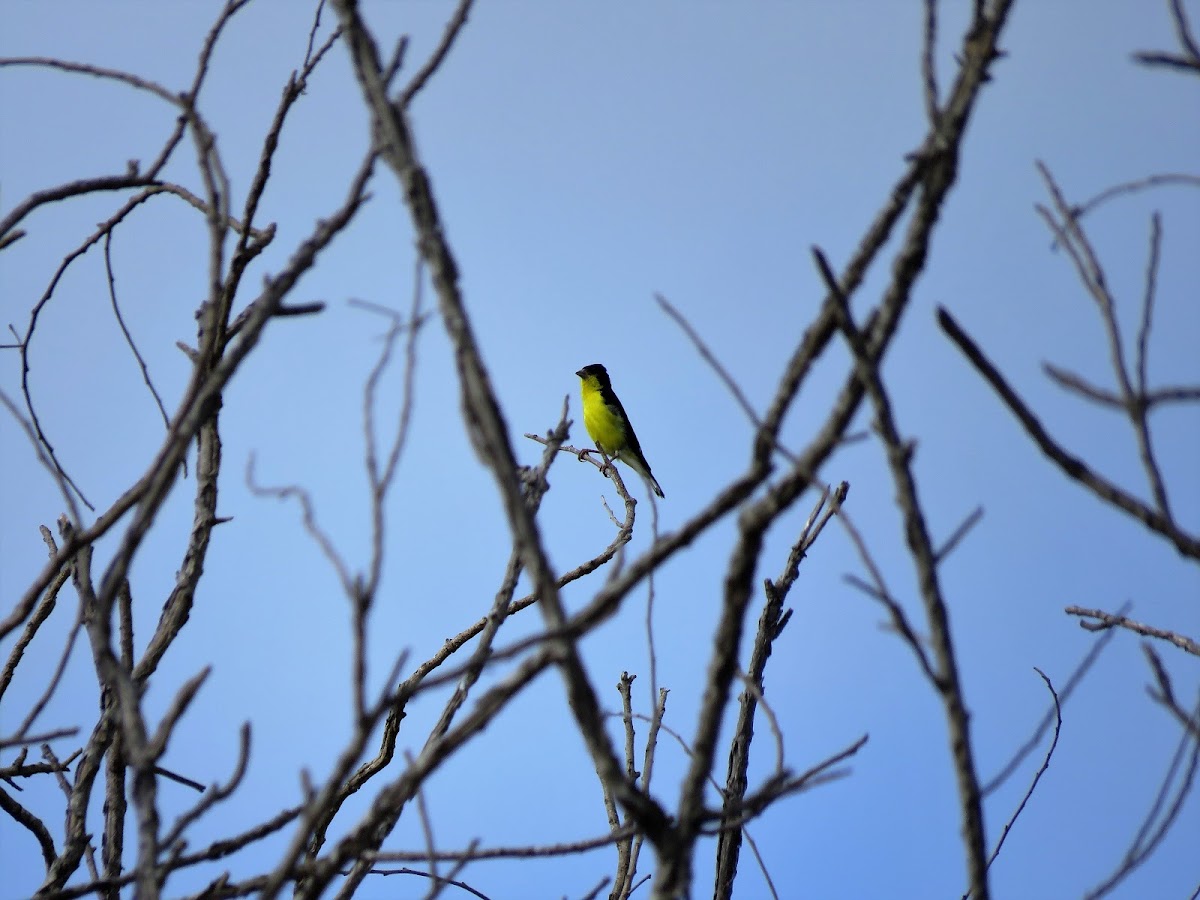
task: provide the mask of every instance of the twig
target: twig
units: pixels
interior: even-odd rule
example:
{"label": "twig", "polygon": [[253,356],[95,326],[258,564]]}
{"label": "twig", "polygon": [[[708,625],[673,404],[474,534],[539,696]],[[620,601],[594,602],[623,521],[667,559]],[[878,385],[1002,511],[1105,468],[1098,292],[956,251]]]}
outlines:
{"label": "twig", "polygon": [[[335,4],[365,101],[371,112],[373,130],[382,156],[396,176],[404,192],[421,254],[426,260],[437,295],[440,314],[455,351],[464,417],[472,444],[494,478],[512,534],[536,593],[548,630],[555,631],[566,623],[566,615],[537,529],[522,495],[517,466],[496,396],[483,365],[458,284],[458,267],[448,242],[429,179],[417,156],[405,105],[389,102],[378,48],[361,17],[355,0],[338,0]],[[557,663],[579,731],[602,779],[608,782],[622,804],[652,836],[660,837],[670,823],[659,805],[627,782],[605,729],[599,703],[575,645],[565,638],[556,644]],[[344,882],[341,893],[352,892],[366,873],[357,865]],[[300,896],[307,897],[320,892],[327,881],[315,876]]]}
{"label": "twig", "polygon": [[[1059,698],[1049,678],[1038,667],[1033,668],[1043,680],[1052,695],[1055,726],[1052,739],[1043,761],[1021,801],[1003,828],[999,839],[987,863],[989,868],[997,857],[1008,835],[1036,788],[1042,776],[1048,768],[1050,761],[1057,746],[1062,722]],[[970,889],[963,896],[963,900],[970,896]]]}
{"label": "twig", "polygon": [[[1125,401],[1114,392],[1091,384],[1076,373],[1070,372],[1050,363],[1043,363],[1043,371],[1053,380],[1065,389],[1073,391],[1088,399],[1101,405],[1123,410],[1127,409]],[[1138,401],[1148,412],[1158,405],[1173,403],[1194,403],[1200,401],[1200,386],[1176,385],[1149,389],[1139,395]]]}
{"label": "twig", "polygon": [[1200,560],[1200,539],[1190,535],[1160,513],[1092,471],[1083,461],[1071,455],[1057,443],[990,361],[944,307],[938,307],[938,322],[940,327],[987,381],[1045,455],[1055,463],[1065,475],[1082,484],[1103,500],[1127,513],[1153,531],[1165,537],[1186,557]]}
{"label": "twig", "polygon": [[749,420],[756,428],[761,427],[761,419],[741,388],[688,320],[661,294],[655,293],[655,300],[667,315],[680,327],[704,360],[708,363],[737,402]]}
{"label": "twig", "polygon": [[1139,634],[1164,640],[1195,656],[1200,656],[1200,643],[1179,633],[1157,628],[1129,619],[1121,612],[1114,614],[1095,609],[1090,609],[1072,605],[1065,608],[1067,614],[1095,620],[1094,622],[1081,621],[1079,626],[1089,631],[1107,630],[1115,626],[1125,628]]}
{"label": "twig", "polygon": [[878,360],[873,357],[864,336],[854,324],[846,297],[842,296],[833,273],[820,248],[812,248],[819,272],[838,305],[839,323],[854,357],[856,370],[875,411],[875,426],[884,444],[903,519],[905,535],[930,631],[930,639],[935,665],[931,683],[940,696],[947,721],[959,797],[971,890],[982,900],[988,896],[987,864],[982,803],[966,706],[946,604],[938,573],[938,561],[926,523],[911,463],[911,448],[900,436],[889,394],[882,380]]}
{"label": "twig", "polygon": [[847,576],[846,581],[883,604],[890,614],[893,627],[911,649],[927,679],[934,681],[936,677],[924,645],[899,602],[892,595],[864,539],[848,514],[844,510],[838,517],[859,554],[860,559],[870,575],[873,583],[869,585],[854,576]]}
{"label": "twig", "polygon": [[[1125,855],[1113,873],[1102,883],[1084,895],[1084,900],[1098,900],[1109,893],[1127,877],[1150,858],[1177,819],[1184,802],[1191,792],[1200,764],[1200,739],[1185,729],[1175,750],[1151,807],[1140,826]],[[1186,757],[1186,766],[1174,791],[1174,797],[1169,799],[1172,784],[1175,780],[1181,766],[1185,765]]]}
{"label": "twig", "polygon": [[418,71],[403,92],[399,102],[400,107],[408,106],[441,65],[449,52],[461,30],[465,25],[474,0],[460,0],[455,12],[448,22],[440,42],[424,65]]}
{"label": "twig", "polygon": [[[547,845],[502,846],[490,848],[479,848],[456,851],[437,850],[435,854],[437,860],[451,862],[466,859],[474,860],[519,859],[576,855],[588,851],[598,849],[629,838],[635,833],[635,826],[628,825],[619,830],[596,837]],[[429,859],[428,851],[366,851],[363,858],[369,862],[421,862]]]}
{"label": "twig", "polygon": [[80,729],[73,727],[56,729],[38,734],[22,736],[18,739],[8,738],[9,739],[0,738],[0,749],[7,749],[11,747],[26,746],[35,743],[43,743],[77,735]]}
{"label": "twig", "polygon": [[924,27],[921,62],[925,108],[927,120],[930,128],[936,131],[940,121],[939,96],[935,63],[937,39],[937,0],[923,0],[923,19]]}
{"label": "twig", "polygon": [[1183,4],[1182,0],[1169,0],[1170,7],[1177,38],[1184,53],[1180,55],[1143,51],[1132,55],[1135,60],[1147,65],[1160,65],[1182,69],[1200,74],[1200,44],[1192,33]]}
{"label": "twig", "polygon": [[1171,680],[1164,665],[1152,646],[1147,641],[1142,648],[1156,678],[1157,690],[1147,688],[1147,692],[1153,700],[1167,708],[1189,734],[1200,744],[1200,708],[1194,713],[1190,713],[1181,706],[1175,697]]}
{"label": "twig", "polygon": [[983,507],[976,507],[954,531],[941,547],[935,550],[935,559],[940,564],[952,552],[971,530],[983,518]]}
{"label": "twig", "polygon": [[1152,188],[1166,186],[1187,186],[1200,188],[1200,176],[1181,173],[1164,173],[1153,175],[1116,185],[1105,190],[1083,203],[1070,208],[1072,216],[1077,219],[1084,217],[1106,202],[1119,196],[1136,193]]}
{"label": "twig", "polygon": [[154,385],[144,358],[137,347],[122,315],[116,293],[115,276],[112,265],[111,252],[112,231],[108,231],[104,236],[103,253],[111,306],[121,331],[141,370],[144,382],[151,393],[159,410],[165,428],[169,428],[169,417],[159,393]]}
{"label": "twig", "polygon": [[53,839],[42,820],[28,810],[0,786],[0,810],[6,814],[30,833],[38,843],[44,861],[48,869],[52,865],[57,855]]}
{"label": "twig", "polygon": [[1005,765],[993,777],[983,784],[981,791],[985,797],[997,790],[1017,769],[1026,757],[1037,747],[1045,733],[1056,720],[1060,706],[1065,704],[1115,635],[1116,631],[1109,631],[1095,641],[1064,683],[1063,687],[1057,694],[1057,703],[1047,711],[1027,741],[1019,748]]}
{"label": "twig", "polygon": [[[765,704],[765,668],[774,646],[790,618],[791,610],[784,610],[784,602],[798,575],[800,564],[832,515],[840,509],[848,491],[848,486],[844,481],[834,493],[826,486],[801,528],[799,536],[792,546],[780,576],[774,581],[764,580],[765,603],[759,618],[748,666],[748,673],[742,676],[747,688],[739,698],[738,715],[731,740],[723,797],[723,807],[733,818],[733,811],[741,805],[749,786],[748,775],[755,717],[760,701],[776,736],[776,772],[783,769],[782,736],[773,715]],[[714,897],[732,897],[743,831],[740,827],[722,830],[718,838]]]}

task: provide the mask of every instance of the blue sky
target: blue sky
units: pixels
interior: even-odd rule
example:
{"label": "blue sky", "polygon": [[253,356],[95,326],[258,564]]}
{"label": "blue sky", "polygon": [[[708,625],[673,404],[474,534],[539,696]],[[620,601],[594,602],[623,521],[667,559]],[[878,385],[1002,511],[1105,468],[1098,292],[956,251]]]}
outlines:
{"label": "blue sky", "polygon": [[[520,459],[532,463],[541,449],[519,435],[551,427],[567,394],[578,421],[576,369],[605,363],[664,491],[661,529],[675,529],[747,463],[751,426],[652,295],[660,291],[687,316],[760,410],[823,294],[807,248],[820,244],[836,267],[848,257],[923,133],[917,4],[719,3],[595,6],[518,2],[481,5],[413,111],[415,130],[461,268],[464,293]],[[978,504],[986,516],[943,571],[984,780],[1024,741],[1048,703],[1034,665],[1060,684],[1093,643],[1062,607],[1132,608],[1135,619],[1198,635],[1200,576],[1169,547],[1054,472],[935,326],[933,309],[948,306],[1068,447],[1139,496],[1147,496],[1131,432],[1111,414],[1063,394],[1040,374],[1043,360],[1112,383],[1097,312],[1033,208],[1048,201],[1033,161],[1045,161],[1073,202],[1147,173],[1195,171],[1200,134],[1193,83],[1132,64],[1130,51],[1175,47],[1165,4],[1125,0],[1095,7],[1018,1],[998,64],[969,129],[960,175],[887,366],[901,430],[917,439],[916,471],[934,535],[945,536]],[[146,706],[159,715],[182,681],[210,662],[215,669],[172,742],[166,764],[207,784],[228,776],[243,720],[255,728],[248,784],[193,831],[193,847],[299,800],[301,768],[321,779],[351,729],[348,604],[292,506],[252,496],[243,473],[252,454],[259,482],[309,487],[321,522],[351,566],[365,565],[370,535],[362,461],[361,390],[385,325],[349,298],[408,309],[413,267],[412,231],[393,180],[377,177],[367,209],[302,281],[294,300],[326,300],[321,317],[276,322],[225,395],[222,515],[193,618],[151,688]],[[957,896],[965,884],[947,739],[938,702],[877,605],[842,581],[861,567],[844,533],[832,526],[812,550],[789,602],[796,612],[767,669],[767,695],[783,726],[789,765],[800,770],[869,732],[848,779],[778,804],[751,829],[784,897]],[[389,508],[388,563],[371,639],[374,684],[402,649],[420,661],[489,608],[510,548],[493,484],[464,437],[448,343],[436,321],[420,337],[413,432]],[[1120,634],[1067,707],[1057,755],[992,870],[996,896],[1076,897],[1106,878],[1131,840],[1178,740],[1178,728],[1144,694],[1149,676],[1135,635]],[[113,319],[99,251],[74,264],[45,311],[31,355],[33,390],[45,427],[73,478],[103,508],[146,468],[163,427]],[[429,784],[427,798],[440,847],[533,843],[592,837],[606,827],[594,774],[570,723],[559,679],[547,674]],[[175,121],[162,103],[81,76],[11,67],[0,71],[0,210],[46,186],[151,160]],[[1165,189],[1114,202],[1087,219],[1131,336],[1142,291],[1151,212],[1161,210],[1165,231],[1150,373],[1156,383],[1196,382],[1200,224],[1196,190]],[[215,6],[24,2],[0,10],[0,55],[47,55],[125,69],[183,90]],[[203,222],[191,208],[162,198],[119,230],[111,248],[125,315],[170,410],[189,374],[175,341],[192,342],[206,266]],[[262,213],[279,231],[246,285],[281,268],[291,250],[341,199],[369,132],[344,49],[334,48],[287,124]],[[221,40],[202,99],[238,199],[244,196],[281,85],[302,59],[312,16],[306,4],[259,1],[238,15]],[[671,689],[666,724],[691,734],[733,530],[726,522],[667,564],[655,582],[660,682]],[[5,612],[45,560],[37,525],[54,523],[62,504],[13,421],[0,418],[0,580]],[[40,210],[0,261],[3,319],[21,331],[60,259],[120,204],[114,196],[96,196]],[[870,440],[848,446],[821,475],[851,482],[850,510],[903,604],[919,619],[919,604],[881,448]],[[562,456],[539,518],[552,563],[563,571],[595,553],[612,535],[596,470]],[[473,864],[463,877],[491,897],[581,897],[612,869],[612,852],[556,862]],[[151,633],[192,519],[189,480],[179,485],[132,573],[140,636]],[[639,675],[634,697],[646,708],[644,594],[584,643],[583,653],[606,704],[623,669]],[[1180,522],[1200,522],[1200,421],[1193,410],[1161,410],[1153,421]],[[1200,883],[1194,850],[1200,812],[1194,797],[1157,856],[1114,897],[1184,897]],[[380,2],[365,7],[381,37],[411,33],[410,67],[429,54],[451,9],[446,3]],[[57,659],[74,610],[63,602],[0,708],[0,733],[16,726]],[[824,416],[847,360],[840,349],[822,362],[787,423],[785,440],[801,448]],[[54,728],[95,714],[90,657],[81,644],[41,725]],[[16,898],[40,882],[40,862],[27,833],[0,824],[0,865]],[[759,577],[775,576],[814,499],[806,498],[771,532]],[[1030,779],[1041,751],[986,806],[993,841]],[[659,752],[655,794],[670,804],[686,760],[670,740]],[[400,744],[417,750],[441,707],[436,696],[410,710]],[[945,85],[963,22],[945,3],[939,65]],[[1160,647],[1185,703],[1196,683],[1194,659]],[[53,817],[60,797],[50,782],[30,783],[21,800]],[[282,848],[277,840],[233,863],[235,876],[255,873]],[[418,824],[405,819],[386,846],[421,848]],[[19,393],[18,359],[0,353],[0,388]],[[418,896],[425,886],[388,880],[363,895]],[[395,369],[381,397],[381,418],[396,415],[401,375]],[[199,889],[217,868],[169,881],[172,896]],[[766,894],[748,856],[739,897]],[[584,605],[599,581],[567,590],[568,607]],[[888,273],[871,275],[858,302],[873,303]],[[189,155],[167,174],[196,188]],[[532,618],[511,621],[505,642],[537,628]],[[193,798],[161,789],[168,814]],[[753,773],[767,774],[772,754],[764,741]],[[698,861],[699,895],[709,870],[709,847]],[[648,515],[629,552],[648,546]]]}

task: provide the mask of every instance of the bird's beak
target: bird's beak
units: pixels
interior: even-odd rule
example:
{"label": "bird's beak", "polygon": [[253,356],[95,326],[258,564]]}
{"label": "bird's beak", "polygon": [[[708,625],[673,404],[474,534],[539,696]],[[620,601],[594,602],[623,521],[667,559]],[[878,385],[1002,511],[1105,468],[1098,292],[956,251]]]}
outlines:
{"label": "bird's beak", "polygon": [[580,369],[582,370],[579,370],[575,373],[578,377],[583,378],[584,376],[584,370]]}

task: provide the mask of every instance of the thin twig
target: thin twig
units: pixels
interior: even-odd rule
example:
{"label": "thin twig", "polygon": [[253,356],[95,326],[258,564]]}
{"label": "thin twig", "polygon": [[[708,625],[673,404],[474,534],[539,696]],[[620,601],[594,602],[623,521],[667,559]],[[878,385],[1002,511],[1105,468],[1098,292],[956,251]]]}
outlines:
{"label": "thin twig", "polygon": [[929,127],[936,130],[940,121],[939,96],[935,63],[937,39],[937,0],[923,0],[923,20],[924,26],[921,61],[925,109]]}
{"label": "thin twig", "polygon": [[1117,197],[1140,192],[1152,188],[1166,186],[1186,186],[1200,188],[1200,176],[1181,173],[1164,173],[1153,175],[1116,185],[1105,190],[1083,203],[1071,208],[1072,215],[1076,218],[1084,217],[1108,201]]}
{"label": "thin twig", "polygon": [[112,264],[111,253],[112,230],[104,235],[103,254],[111,305],[116,319],[123,335],[141,370],[144,382],[151,393],[159,410],[165,428],[169,428],[169,417],[159,393],[153,383],[145,360],[136,345],[121,312],[116,292],[115,277]]}
{"label": "thin twig", "polygon": [[1147,625],[1128,618],[1121,612],[1114,614],[1095,609],[1085,608],[1073,605],[1065,608],[1067,614],[1095,620],[1094,622],[1080,621],[1080,626],[1089,631],[1099,631],[1117,627],[1125,628],[1139,634],[1164,640],[1193,655],[1200,656],[1200,643],[1179,633]]}
{"label": "thin twig", "polygon": [[460,0],[453,15],[447,24],[441,40],[427,61],[418,71],[403,92],[399,102],[401,106],[408,106],[434,73],[439,69],[465,24],[474,0]]}
{"label": "thin twig", "polygon": [[[989,868],[997,857],[1009,833],[1034,792],[1042,776],[1047,770],[1058,742],[1062,722],[1060,701],[1051,681],[1039,668],[1033,668],[1043,680],[1052,697],[1055,721],[1053,736],[1042,763],[1022,799],[1002,830],[1000,837],[987,863]],[[972,894],[969,888],[963,896],[964,900]]]}
{"label": "thin twig", "polygon": [[982,785],[981,790],[985,797],[997,790],[1018,768],[1024,760],[1040,743],[1044,734],[1056,720],[1059,706],[1066,704],[1073,693],[1115,635],[1116,631],[1108,631],[1095,641],[1064,683],[1062,689],[1057,692],[1058,703],[1046,712],[1027,741],[1019,748],[1005,765],[990,779]]}

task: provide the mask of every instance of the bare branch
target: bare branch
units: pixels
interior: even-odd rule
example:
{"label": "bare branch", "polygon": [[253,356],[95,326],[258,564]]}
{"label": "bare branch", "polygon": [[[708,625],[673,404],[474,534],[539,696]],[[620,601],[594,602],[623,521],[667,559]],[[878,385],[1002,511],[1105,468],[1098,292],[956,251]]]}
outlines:
{"label": "bare branch", "polygon": [[[739,698],[738,716],[731,741],[725,785],[723,791],[723,809],[734,819],[734,809],[741,807],[749,786],[748,774],[755,715],[760,703],[776,737],[776,772],[783,770],[783,742],[779,727],[765,700],[765,668],[774,646],[791,616],[791,610],[784,611],[784,602],[797,577],[800,564],[832,515],[839,511],[848,491],[848,486],[844,481],[834,494],[827,485],[805,522],[789,554],[780,577],[774,581],[767,579],[764,583],[766,601],[759,618],[747,673],[742,676],[746,689]],[[731,827],[718,835],[715,897],[728,897],[732,894],[744,829]]]}
{"label": "bare branch", "polygon": [[149,390],[160,412],[165,428],[169,428],[169,418],[159,392],[154,385],[144,358],[138,349],[121,312],[116,292],[115,275],[113,269],[111,255],[112,232],[108,231],[104,238],[103,253],[109,291],[109,296],[114,315],[130,349],[141,370],[144,382]]}
{"label": "bare branch", "polygon": [[[691,324],[663,295],[656,293],[655,300],[668,316],[680,327],[704,360],[708,363],[737,402],[755,429],[761,427],[761,419],[744,393],[741,388]],[[784,447],[777,448],[788,457],[790,461],[794,461]]]}
{"label": "bare branch", "polygon": [[[634,826],[626,826],[622,829],[596,837],[547,845],[504,846],[489,848],[485,847],[459,851],[435,851],[436,860],[450,862],[464,859],[477,860],[506,859],[519,859],[576,855],[588,851],[601,848],[631,837],[635,831]],[[363,858],[370,862],[420,862],[430,859],[426,851],[368,851]]]}
{"label": "bare branch", "polygon": [[[1184,802],[1191,792],[1200,764],[1200,738],[1195,733],[1185,729],[1164,775],[1158,793],[1119,865],[1105,881],[1084,895],[1084,900],[1098,900],[1108,894],[1150,858],[1177,819]],[[1200,721],[1200,706],[1197,707],[1197,721]]]}
{"label": "bare branch", "polygon": [[[458,267],[446,239],[428,176],[417,159],[406,108],[388,101],[378,49],[360,16],[355,0],[337,0],[336,7],[383,155],[404,190],[421,252],[427,263],[437,293],[442,321],[454,346],[467,432],[480,458],[493,474],[513,536],[540,601],[539,605],[549,630],[556,631],[566,623],[566,617],[552,572],[531,515],[523,500],[516,463],[499,406],[483,364],[458,285]],[[669,824],[666,814],[655,802],[626,781],[618,759],[605,732],[599,702],[574,644],[565,638],[557,643],[558,665],[578,728],[596,765],[625,808],[641,822],[650,836],[661,836]],[[360,865],[355,867],[342,890],[353,890],[365,873]],[[311,889],[319,891],[324,884],[314,878]]]}
{"label": "bare branch", "polygon": [[983,517],[983,507],[976,507],[954,531],[942,546],[935,551],[935,559],[939,564],[950,554]]}
{"label": "bare branch", "polygon": [[1061,705],[1065,704],[1115,635],[1116,631],[1108,631],[1092,644],[1088,651],[1066,680],[1062,689],[1056,692],[1056,702],[1045,714],[1027,741],[1016,751],[1011,759],[993,777],[983,784],[981,790],[985,797],[999,788],[1017,769],[1026,757],[1037,747],[1046,731],[1057,721]]}
{"label": "bare branch", "polygon": [[50,731],[32,735],[25,735],[17,739],[0,739],[0,749],[7,749],[12,747],[25,746],[35,743],[41,743],[76,736],[79,732],[78,728],[69,727],[56,729]]}
{"label": "bare branch", "polygon": [[1153,175],[1116,185],[1105,190],[1080,205],[1071,208],[1071,214],[1076,219],[1084,217],[1108,201],[1117,197],[1140,192],[1148,189],[1165,186],[1184,186],[1200,188],[1200,176],[1182,173],[1164,173]]}
{"label": "bare branch", "polygon": [[931,129],[937,129],[940,120],[939,97],[935,61],[937,45],[937,0],[923,0],[923,18],[924,28],[921,61],[926,118]]}
{"label": "bare branch", "polygon": [[[988,860],[988,868],[995,861],[1009,833],[1034,792],[1042,776],[1048,768],[1050,761],[1057,746],[1062,722],[1059,697],[1050,680],[1041,670],[1036,668],[1034,669],[1043,680],[1053,699],[1054,723],[1054,734],[1043,761],[1021,801],[1005,825],[994,849]],[[963,900],[970,896],[971,892],[969,889],[963,896]]]}
{"label": "bare branch", "polygon": [[403,92],[398,106],[407,107],[444,61],[466,21],[474,0],[459,0],[455,13],[448,22],[441,40],[430,57],[417,73]]}
{"label": "bare branch", "polygon": [[875,410],[875,426],[883,441],[903,518],[906,542],[912,559],[929,628],[935,666],[931,683],[940,695],[946,717],[959,795],[960,811],[967,850],[970,890],[981,900],[989,895],[982,801],[969,728],[969,720],[949,620],[949,614],[938,575],[938,560],[926,523],[911,464],[911,447],[899,434],[888,392],[883,383],[878,360],[853,321],[849,306],[823,253],[814,246],[813,254],[825,284],[838,304],[839,323],[855,359],[855,367]]}
{"label": "bare branch", "polygon": [[1155,676],[1157,687],[1157,691],[1148,689],[1150,697],[1168,709],[1184,728],[1185,732],[1189,733],[1200,744],[1200,707],[1190,713],[1181,706],[1175,696],[1171,680],[1160,658],[1149,643],[1143,643],[1143,651]]}
{"label": "bare branch", "polygon": [[938,307],[938,324],[976,369],[988,382],[1038,446],[1068,477],[1082,484],[1103,500],[1129,514],[1155,532],[1164,536],[1186,557],[1200,560],[1200,539],[1187,533],[1160,513],[1095,473],[1081,460],[1071,455],[1055,441],[990,361],[944,307]]}
{"label": "bare branch", "polygon": [[33,835],[39,846],[44,861],[48,869],[53,863],[57,856],[57,851],[54,845],[53,839],[45,825],[41,820],[18,802],[6,791],[0,786],[0,809]]}
{"label": "bare branch", "polygon": [[1200,656],[1200,643],[1176,632],[1160,629],[1131,620],[1122,613],[1112,614],[1096,609],[1092,609],[1075,606],[1069,606],[1064,609],[1067,614],[1097,620],[1093,622],[1083,621],[1079,623],[1082,628],[1091,631],[1107,630],[1115,626],[1126,628],[1144,636],[1153,637],[1166,641],[1193,655]]}

